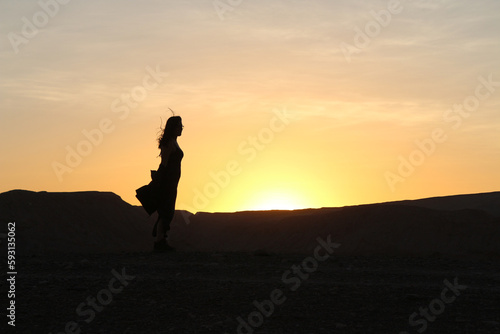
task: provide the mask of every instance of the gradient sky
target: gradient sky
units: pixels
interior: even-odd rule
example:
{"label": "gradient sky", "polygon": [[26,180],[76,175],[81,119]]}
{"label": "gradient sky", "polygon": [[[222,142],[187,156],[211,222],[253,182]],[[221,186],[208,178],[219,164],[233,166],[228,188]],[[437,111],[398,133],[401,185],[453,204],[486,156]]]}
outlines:
{"label": "gradient sky", "polygon": [[[169,107],[184,119],[185,131],[178,141],[185,153],[176,208],[194,211],[235,211],[251,209],[327,207],[500,190],[500,1],[431,0],[395,1],[258,0],[124,1],[0,1],[0,169],[0,192],[16,189],[40,191],[113,191],[131,204],[137,204],[135,189],[149,182],[149,171],[159,166],[156,138],[161,124],[170,116]],[[68,158],[69,149],[81,154]]]}

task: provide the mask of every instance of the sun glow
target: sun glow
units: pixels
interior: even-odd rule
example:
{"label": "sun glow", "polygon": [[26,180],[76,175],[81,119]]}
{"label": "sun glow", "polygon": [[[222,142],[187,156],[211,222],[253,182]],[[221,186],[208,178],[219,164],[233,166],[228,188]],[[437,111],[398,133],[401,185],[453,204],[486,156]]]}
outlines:
{"label": "sun glow", "polygon": [[257,194],[246,204],[245,210],[292,210],[306,208],[305,201],[299,196],[295,194],[284,191],[265,191],[267,192]]}

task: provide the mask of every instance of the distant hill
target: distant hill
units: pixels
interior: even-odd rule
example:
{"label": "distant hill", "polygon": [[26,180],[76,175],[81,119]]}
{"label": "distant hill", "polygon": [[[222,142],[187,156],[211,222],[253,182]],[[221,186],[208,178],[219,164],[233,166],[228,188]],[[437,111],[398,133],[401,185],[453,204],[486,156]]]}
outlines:
{"label": "distant hill", "polygon": [[489,193],[468,194],[449,196],[437,197],[415,200],[411,200],[392,202],[392,204],[400,204],[416,206],[440,210],[458,210],[469,209],[480,210],[497,217],[500,217],[500,192],[491,192]]}
{"label": "distant hill", "polygon": [[[500,192],[489,193],[441,197],[417,200],[343,207],[286,211],[252,211],[229,213],[190,213],[178,210],[171,226],[171,242],[179,251],[240,251],[264,254],[275,252],[289,252],[311,254],[316,246],[318,236],[324,239],[331,235],[331,241],[342,244],[335,252],[349,255],[446,256],[500,257]],[[150,251],[152,247],[151,229],[156,217],[149,217],[142,208],[128,204],[115,194],[107,192],[89,192],[55,193],[15,190],[0,194],[0,233],[5,234],[7,222],[15,221],[18,252],[24,255],[55,252],[91,252]]]}
{"label": "distant hill", "polygon": [[221,251],[233,251],[286,252],[311,253],[317,245],[316,238],[331,235],[331,240],[342,245],[336,250],[337,254],[362,255],[443,256],[500,257],[500,192],[432,198],[412,201],[405,201],[332,208],[312,209],[292,211],[254,211],[230,213],[206,213],[200,212],[190,217],[188,224],[177,221],[173,225],[176,247],[183,249]]}
{"label": "distant hill", "polygon": [[0,194],[0,220],[3,229],[0,233],[5,233],[7,222],[16,222],[16,244],[17,252],[21,254],[31,254],[56,252],[104,252],[139,251],[151,248],[151,229],[147,214],[135,207],[125,202],[116,194],[109,192],[79,192],[61,193],[35,192],[20,190],[15,190]]}

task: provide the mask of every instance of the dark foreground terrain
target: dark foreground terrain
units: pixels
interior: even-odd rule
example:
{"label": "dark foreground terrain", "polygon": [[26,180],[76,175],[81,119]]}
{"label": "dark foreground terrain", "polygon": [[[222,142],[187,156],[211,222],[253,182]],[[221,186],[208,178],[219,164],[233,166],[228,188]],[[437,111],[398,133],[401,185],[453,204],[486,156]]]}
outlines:
{"label": "dark foreground terrain", "polygon": [[[500,333],[500,274],[498,270],[498,260],[443,259],[439,257],[414,258],[360,257],[339,256],[334,253],[327,257],[325,252],[316,254],[325,260],[312,260],[313,253],[304,255],[278,255],[261,252],[249,253],[218,253],[180,252],[163,254],[141,253],[74,255],[42,255],[17,258],[16,303],[16,333],[294,333],[401,333]],[[238,318],[244,319],[247,325],[242,325]],[[2,329],[7,321],[4,315]],[[5,290],[4,279],[1,288]]]}

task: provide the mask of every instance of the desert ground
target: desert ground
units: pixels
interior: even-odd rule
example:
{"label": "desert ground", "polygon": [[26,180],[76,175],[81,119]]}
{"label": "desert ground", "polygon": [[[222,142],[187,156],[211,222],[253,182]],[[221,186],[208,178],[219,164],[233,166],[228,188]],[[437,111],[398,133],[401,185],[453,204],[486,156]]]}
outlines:
{"label": "desert ground", "polygon": [[[324,333],[500,333],[499,303],[500,299],[498,260],[474,260],[433,258],[385,257],[361,257],[339,256],[333,252],[325,261],[317,261],[317,269],[311,259],[314,255],[295,254],[191,252],[178,251],[171,253],[76,254],[23,257],[18,260],[16,333],[265,333],[303,334]],[[114,280],[110,290],[110,282],[114,276],[113,269],[124,281]],[[445,279],[458,291],[446,290]],[[292,266],[303,268],[295,273]],[[408,320],[414,312],[413,323]],[[239,317],[248,325],[241,325]]]}
{"label": "desert ground", "polygon": [[[500,333],[500,242],[500,192],[346,207],[285,211],[219,213],[191,213],[178,211],[172,223],[169,238],[176,252],[153,253],[151,229],[156,217],[149,217],[142,208],[128,204],[115,194],[95,192],[53,193],[18,190],[0,194],[0,241],[2,281],[0,285],[4,317],[0,333],[177,333],[181,334],[226,333],[312,334],[327,333],[379,333],[383,334],[446,333]],[[12,287],[6,264],[7,242],[11,235],[15,238],[15,297],[5,298]],[[15,327],[8,324],[8,302],[15,301]]]}

